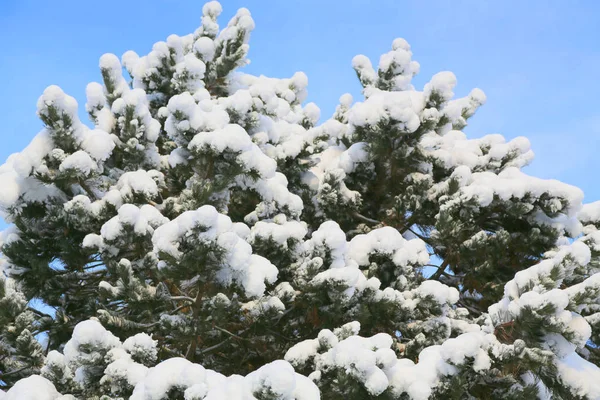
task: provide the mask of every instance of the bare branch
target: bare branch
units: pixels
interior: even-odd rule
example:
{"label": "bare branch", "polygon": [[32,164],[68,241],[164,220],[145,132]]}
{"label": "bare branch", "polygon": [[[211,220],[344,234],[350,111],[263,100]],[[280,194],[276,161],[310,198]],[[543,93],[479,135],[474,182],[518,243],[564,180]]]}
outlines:
{"label": "bare branch", "polygon": [[225,329],[215,325],[214,328],[229,335],[234,338],[241,340],[248,340],[246,339],[241,337]]}
{"label": "bare branch", "polygon": [[380,221],[366,217],[359,213],[355,211],[351,215],[360,220],[363,222],[376,225],[381,223]]}
{"label": "bare branch", "polygon": [[170,296],[170,300],[177,301],[187,301],[193,303],[197,300],[187,296]]}

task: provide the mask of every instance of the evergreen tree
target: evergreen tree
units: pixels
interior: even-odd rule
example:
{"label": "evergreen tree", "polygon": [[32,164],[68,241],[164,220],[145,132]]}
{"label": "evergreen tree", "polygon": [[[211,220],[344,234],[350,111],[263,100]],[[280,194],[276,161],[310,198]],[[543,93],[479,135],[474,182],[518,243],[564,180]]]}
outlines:
{"label": "evergreen tree", "polygon": [[8,390],[0,399],[282,399],[600,399],[600,203],[584,204],[581,190],[560,182],[535,178],[520,171],[534,158],[525,137],[507,141],[498,134],[469,140],[462,131],[486,97],[478,88],[463,98],[454,98],[455,76],[449,72],[438,73],[419,92],[410,82],[419,69],[406,40],[396,39],[375,70],[368,58],[357,55],[352,63],[363,89],[362,102],[345,93],[333,116],[322,123],[317,105],[306,102],[307,77],[301,72],[285,80],[239,72],[246,63],[253,21],[247,9],[240,9],[223,30],[216,22],[222,7],[214,1],[203,6],[202,26],[192,34],[156,43],[149,54],[104,55],[99,59],[102,82],[88,84],[86,107],[93,129],[79,121],[77,102],[54,85],[47,88],[38,101],[38,114],[45,127],[23,152],[12,155],[0,169],[0,207],[10,226],[0,238],[4,279],[0,283],[0,383]]}

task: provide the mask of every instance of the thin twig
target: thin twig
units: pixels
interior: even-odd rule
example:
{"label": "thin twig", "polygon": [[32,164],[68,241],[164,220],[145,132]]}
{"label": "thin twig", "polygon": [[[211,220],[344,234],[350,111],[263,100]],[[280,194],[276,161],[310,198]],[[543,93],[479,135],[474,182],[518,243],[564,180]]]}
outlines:
{"label": "thin twig", "polygon": [[478,316],[482,314],[483,313],[479,310],[473,307],[466,304],[463,300],[459,300],[458,303],[461,306],[472,312]]}
{"label": "thin twig", "polygon": [[[197,337],[196,333],[197,329],[197,323],[194,328],[194,336],[192,340],[189,345],[186,355],[186,359],[192,362],[196,352],[198,335]],[[192,306],[193,311],[192,314],[194,321],[198,316],[200,307],[202,300],[202,293],[203,295],[201,284],[198,287],[198,292]]]}
{"label": "thin twig", "polygon": [[[235,337],[244,340],[248,340],[235,335],[231,336],[229,336],[225,339],[219,343],[201,350],[199,354],[205,354],[216,349],[220,347]],[[240,334],[242,334],[248,331],[250,329],[248,328],[240,332]],[[223,329],[216,326],[215,327],[215,328],[219,329]],[[226,331],[226,333],[231,333],[227,331]]]}
{"label": "thin twig", "polygon": [[171,295],[170,300],[177,301],[187,301],[193,303],[197,300],[187,296],[172,296]]}
{"label": "thin twig", "polygon": [[440,277],[444,272],[449,263],[447,260],[444,260],[440,266],[439,266],[437,271],[428,278],[428,279],[433,280],[438,280]]}
{"label": "thin twig", "polygon": [[248,340],[246,339],[241,337],[225,329],[215,325],[214,328],[231,336],[232,337],[233,337],[240,340]]}
{"label": "thin twig", "polygon": [[292,305],[289,309],[284,312],[273,319],[275,319],[275,323],[272,325],[274,326],[278,324],[284,316],[288,314],[295,309],[295,305]]}
{"label": "thin twig", "polygon": [[29,305],[28,310],[36,314],[41,317],[47,317],[51,319],[53,318],[51,315],[44,313],[41,311],[34,308],[30,306]]}
{"label": "thin twig", "polygon": [[217,344],[206,348],[200,351],[200,354],[205,354],[211,351],[215,350],[220,347],[227,342],[233,338],[230,336],[221,342]]}
{"label": "thin twig", "polygon": [[410,230],[411,226],[412,226],[415,219],[416,219],[416,215],[414,214],[413,214],[405,221],[404,226],[397,230],[402,234],[404,233],[408,230]]}
{"label": "thin twig", "polygon": [[380,221],[373,219],[367,217],[355,211],[355,212],[352,213],[352,216],[366,223],[372,224],[376,224],[375,225],[382,223]]}
{"label": "thin twig", "polygon": [[92,200],[97,200],[97,198],[95,194],[89,186],[82,180],[78,182],[80,185]]}
{"label": "thin twig", "polygon": [[409,228],[407,230],[412,233],[420,239],[424,241],[426,243],[433,248],[434,247],[429,241],[429,239],[414,231],[413,229]]}
{"label": "thin twig", "polygon": [[26,366],[19,369],[5,373],[1,373],[0,375],[0,379],[4,379],[5,377],[13,375],[23,371],[29,368],[30,368],[30,366]]}

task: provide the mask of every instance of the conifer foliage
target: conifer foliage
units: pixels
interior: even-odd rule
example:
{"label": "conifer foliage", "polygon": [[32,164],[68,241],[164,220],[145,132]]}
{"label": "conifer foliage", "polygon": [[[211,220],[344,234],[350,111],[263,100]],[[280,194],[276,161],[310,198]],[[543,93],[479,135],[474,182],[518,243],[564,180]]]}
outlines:
{"label": "conifer foliage", "polygon": [[214,1],[204,6],[201,26],[192,34],[156,43],[149,54],[104,55],[100,59],[101,83],[90,83],[86,90],[90,127],[79,120],[77,101],[55,86],[48,87],[38,100],[38,114],[45,127],[22,152],[12,155],[0,169],[0,208],[10,227],[0,235],[3,277],[0,286],[0,399],[278,400],[353,399],[600,399],[600,203],[582,204],[583,192],[559,181],[537,179],[520,171],[533,157],[527,138],[505,139],[497,134],[469,140],[462,131],[486,97],[478,88],[463,98],[454,98],[455,76],[449,72],[438,73],[419,91],[410,82],[420,69],[406,40],[396,38],[376,69],[365,55],[351,61],[363,89],[360,102],[345,93],[332,118],[323,120],[316,104],[307,103],[307,77],[300,72],[287,79],[248,75],[239,70],[246,64],[253,21],[247,9],[241,9],[222,30],[216,22],[222,7]]}

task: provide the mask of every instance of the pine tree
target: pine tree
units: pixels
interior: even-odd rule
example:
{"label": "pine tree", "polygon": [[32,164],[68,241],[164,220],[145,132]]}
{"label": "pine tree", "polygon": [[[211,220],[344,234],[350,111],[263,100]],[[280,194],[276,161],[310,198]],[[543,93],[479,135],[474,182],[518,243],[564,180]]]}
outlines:
{"label": "pine tree", "polygon": [[454,98],[455,76],[449,72],[438,73],[419,91],[410,82],[420,69],[406,40],[396,38],[376,69],[365,55],[351,61],[363,89],[362,102],[343,94],[333,116],[322,123],[318,106],[307,102],[307,77],[300,72],[285,80],[239,72],[246,63],[253,21],[248,10],[242,8],[222,30],[216,22],[222,7],[213,1],[203,7],[202,26],[192,34],[156,43],[149,54],[104,55],[100,59],[101,83],[90,83],[85,91],[92,128],[79,120],[77,102],[54,85],[47,88],[38,101],[38,114],[45,127],[25,150],[11,156],[0,169],[0,207],[10,226],[0,239],[5,279],[0,282],[0,381],[5,399],[297,399],[600,399],[600,273],[600,202],[584,205],[581,190],[560,182],[535,178],[520,171],[533,157],[527,138],[505,139],[497,134],[469,140],[462,130],[486,98],[478,88],[463,98]]}

